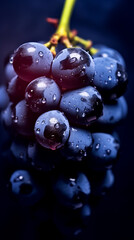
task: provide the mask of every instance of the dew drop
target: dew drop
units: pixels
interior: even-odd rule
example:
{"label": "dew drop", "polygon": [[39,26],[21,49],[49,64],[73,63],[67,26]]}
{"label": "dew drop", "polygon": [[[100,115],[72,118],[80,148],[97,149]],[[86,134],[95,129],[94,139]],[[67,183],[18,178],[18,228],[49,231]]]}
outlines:
{"label": "dew drop", "polygon": [[39,61],[39,59],[36,59],[35,62],[38,63]]}
{"label": "dew drop", "polygon": [[43,55],[45,54],[41,51],[39,51],[38,55],[41,57],[45,56]]}
{"label": "dew drop", "polygon": [[17,115],[14,119],[14,123],[17,123],[18,121],[18,119]]}
{"label": "dew drop", "polygon": [[86,115],[84,111],[82,114],[82,117],[86,117],[84,116]]}
{"label": "dew drop", "polygon": [[18,182],[23,180],[25,178],[21,175],[17,176],[14,180],[14,182]]}
{"label": "dew drop", "polygon": [[9,61],[10,64],[13,64],[13,56],[12,56]]}
{"label": "dew drop", "polygon": [[108,80],[111,81],[112,79],[111,75],[110,77],[109,75]]}
{"label": "dew drop", "polygon": [[76,148],[79,148],[79,146],[80,145],[76,144]]}
{"label": "dew drop", "polygon": [[111,151],[110,149],[107,149],[106,152],[107,155],[110,155]]}
{"label": "dew drop", "polygon": [[54,94],[53,97],[53,101],[56,101],[56,94]]}
{"label": "dew drop", "polygon": [[46,98],[42,98],[42,102],[41,100],[42,104],[44,104],[46,103]]}
{"label": "dew drop", "polygon": [[79,108],[76,108],[76,112],[79,112]]}
{"label": "dew drop", "polygon": [[117,77],[121,77],[121,72],[119,71],[117,71]]}
{"label": "dew drop", "polygon": [[40,128],[37,128],[36,131],[37,134],[41,133],[40,132]]}
{"label": "dew drop", "polygon": [[60,125],[61,124],[57,123],[53,126],[57,129],[59,129]]}
{"label": "dew drop", "polygon": [[32,88],[28,93],[28,98],[31,98],[32,97],[34,92]]}
{"label": "dew drop", "polygon": [[45,120],[42,120],[41,124],[43,125],[45,122]]}
{"label": "dew drop", "polygon": [[100,148],[100,144],[98,142],[95,147],[96,151],[97,150]]}

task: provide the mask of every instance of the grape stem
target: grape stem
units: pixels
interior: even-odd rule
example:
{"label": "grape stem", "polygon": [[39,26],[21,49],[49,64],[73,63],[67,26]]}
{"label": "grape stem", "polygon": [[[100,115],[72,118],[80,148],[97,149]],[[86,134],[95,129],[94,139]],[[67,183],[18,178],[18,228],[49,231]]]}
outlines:
{"label": "grape stem", "polygon": [[91,54],[95,54],[97,51],[97,49],[91,47],[92,45],[92,41],[90,40],[86,40],[77,36],[77,32],[76,30],[70,31],[70,20],[72,13],[76,0],[65,0],[61,16],[59,23],[58,24],[58,20],[50,18],[47,18],[47,21],[50,23],[54,24],[56,27],[57,28],[55,33],[52,36],[48,42],[44,44],[47,48],[48,47],[54,56],[55,58],[56,54],[56,48],[59,42],[60,42],[66,46],[68,48],[75,46],[77,45],[75,44],[80,44],[84,46],[85,49],[90,51]]}

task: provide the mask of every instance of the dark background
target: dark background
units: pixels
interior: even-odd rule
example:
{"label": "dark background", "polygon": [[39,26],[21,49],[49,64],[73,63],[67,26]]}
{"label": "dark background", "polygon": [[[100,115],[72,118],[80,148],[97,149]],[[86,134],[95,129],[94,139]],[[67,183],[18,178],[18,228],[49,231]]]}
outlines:
{"label": "dark background", "polygon": [[[78,35],[86,39],[92,39],[93,43],[102,43],[119,51],[124,57],[126,62],[129,82],[127,91],[125,95],[128,105],[128,115],[125,121],[118,127],[118,131],[121,141],[121,149],[120,158],[115,169],[115,184],[109,195],[103,198],[96,210],[96,214],[92,216],[91,223],[86,234],[85,239],[97,240],[100,239],[106,240],[127,239],[134,239],[133,227],[134,219],[134,158],[133,154],[134,150],[134,134],[133,121],[134,113],[133,109],[134,99],[133,95],[134,83],[134,37],[133,33],[134,25],[134,8],[132,1],[118,0],[79,0],[76,3],[71,20],[71,28],[78,30]],[[43,0],[22,0],[24,1],[11,0],[1,1],[0,10],[0,83],[4,83],[4,75],[3,62],[8,53],[13,50],[21,44],[28,41],[47,41],[53,33],[55,28],[44,21],[46,17],[60,18],[64,0],[47,1]],[[8,239],[8,235],[13,239],[30,239],[32,240],[39,239],[30,216],[29,212],[19,208],[8,196],[5,187],[6,182],[4,178],[4,173],[6,164],[1,157],[0,176],[0,229],[1,239]],[[44,225],[44,239],[47,230]],[[0,141],[3,139],[2,130],[0,131],[1,138]],[[54,239],[59,239],[55,234]]]}

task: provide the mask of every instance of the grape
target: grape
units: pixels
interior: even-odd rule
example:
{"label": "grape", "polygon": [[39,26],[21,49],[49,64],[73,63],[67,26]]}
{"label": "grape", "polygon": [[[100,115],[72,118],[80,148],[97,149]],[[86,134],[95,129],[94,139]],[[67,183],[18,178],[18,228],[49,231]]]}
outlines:
{"label": "grape", "polygon": [[112,187],[114,183],[115,177],[114,179],[114,175],[111,169],[108,169],[103,172],[93,172],[92,177],[93,175],[92,179],[90,179],[92,191],[92,193],[94,196],[98,196],[99,197],[105,195]]}
{"label": "grape", "polygon": [[66,48],[59,52],[54,59],[52,65],[52,75],[55,80],[62,90],[68,90],[80,88],[86,86],[90,84],[92,84],[93,80],[94,72],[94,63],[91,57],[86,51],[81,48]]}
{"label": "grape", "polygon": [[127,116],[127,111],[128,111],[127,107],[127,103],[124,97],[125,96],[121,96],[121,97],[115,100],[108,104],[104,104],[103,107],[103,115],[98,118],[97,123],[102,124],[106,126],[107,125],[114,125],[118,123],[122,120]]}
{"label": "grape", "polygon": [[27,42],[29,43],[25,43],[18,47],[14,53],[13,60],[13,66],[15,70],[15,71],[19,77],[28,82],[29,82],[34,79],[41,76],[50,76],[50,70],[53,58],[53,56],[49,49],[47,47],[40,43],[34,42]]}
{"label": "grape", "polygon": [[10,101],[14,103],[18,103],[20,101],[24,99],[25,93],[25,89],[27,85],[27,83],[21,79],[16,75],[16,76],[12,78],[8,84],[8,86],[7,91],[10,98]]}
{"label": "grape", "polygon": [[5,86],[0,86],[0,112],[6,108],[9,102],[9,97],[7,93],[6,88]]}
{"label": "grape", "polygon": [[56,166],[60,163],[60,159],[59,152],[57,151],[51,151],[48,149],[41,146],[41,145],[34,141],[33,141],[28,144],[28,149],[27,153],[28,157],[28,160],[31,166],[38,170],[47,172],[52,170],[55,168],[55,164]]}
{"label": "grape", "polygon": [[8,55],[5,61],[5,62],[4,66],[5,64],[4,68],[5,76],[8,83],[12,78],[16,76],[16,72],[14,71],[13,64],[13,54],[9,54],[9,57]]}
{"label": "grape", "polygon": [[93,58],[100,57],[109,57],[114,59],[118,61],[119,65],[120,63],[123,67],[127,67],[126,66],[124,59],[120,53],[116,50],[112,48],[102,45],[96,45],[93,47],[97,48],[98,52],[93,55]]}
{"label": "grape", "polygon": [[16,132],[22,135],[27,136],[33,136],[34,134],[34,125],[37,118],[37,115],[32,113],[30,109],[28,107],[25,100],[22,100],[14,107],[13,112],[13,126]]}
{"label": "grape", "polygon": [[11,129],[12,125],[13,113],[14,106],[12,102],[9,102],[9,103],[6,109],[2,112],[1,116],[3,124],[5,127],[5,128],[10,129]]}
{"label": "grape", "polygon": [[10,178],[11,190],[12,194],[17,198],[20,203],[20,204],[25,205],[33,205],[40,200],[43,195],[43,192],[39,185],[35,183],[34,179],[33,178],[30,173],[26,170],[20,170],[22,169],[14,171]]}
{"label": "grape", "polygon": [[65,157],[66,160],[81,161],[88,155],[91,149],[92,141],[92,137],[90,132],[86,130],[78,128],[75,128],[71,127],[70,130],[70,134],[69,138],[67,142],[61,150],[61,154]]}
{"label": "grape", "polygon": [[65,239],[83,239],[83,237],[81,238],[81,234],[84,233],[85,227],[89,226],[89,221],[91,217],[91,208],[89,204],[84,204],[81,208],[75,209],[70,209],[60,205],[56,204],[55,208],[54,209],[54,217],[53,217],[55,225],[62,235],[66,237]]}
{"label": "grape", "polygon": [[57,200],[59,202],[64,206],[66,206],[72,208],[78,208],[82,206],[86,202],[89,197],[90,193],[90,184],[88,179],[84,173],[83,173],[80,172],[75,174],[75,177],[70,175],[70,177],[68,177],[68,175],[60,173],[62,174],[58,175],[57,179],[54,179],[53,186],[53,190]]}
{"label": "grape", "polygon": [[123,66],[119,64],[116,60],[108,57],[107,58],[101,57],[97,57],[94,59],[95,67],[95,75],[93,81],[94,84],[98,90],[101,94],[104,101],[107,101],[115,99],[121,96],[125,93],[127,86],[128,82],[126,72]]}
{"label": "grape", "polygon": [[91,86],[89,86],[75,90],[69,91],[64,93],[62,96],[60,104],[60,108],[66,115],[70,122],[70,123],[74,124],[78,124],[80,126],[87,126],[91,124],[91,122],[95,120],[102,115],[102,108],[103,108],[101,95],[100,94],[95,88]]}
{"label": "grape", "polygon": [[91,148],[90,156],[88,159],[88,163],[87,163],[91,169],[99,170],[103,170],[108,168],[112,166],[117,160],[119,155],[119,150],[120,146],[118,141],[110,134],[106,133],[96,132],[97,133],[92,133],[93,141],[92,150]]}
{"label": "grape", "polygon": [[58,86],[55,82],[55,81],[49,78],[45,77],[40,77],[30,82],[27,87],[25,93],[25,98],[28,105],[33,112],[37,112],[42,113],[52,109],[54,109],[58,106],[61,96],[60,90]]}
{"label": "grape", "polygon": [[25,165],[26,165],[28,157],[27,154],[28,145],[28,141],[24,138],[21,136],[16,136],[14,140],[13,138],[13,140],[10,147],[11,152],[13,156],[17,162],[18,163]]}
{"label": "grape", "polygon": [[41,114],[36,121],[34,129],[35,135],[37,140],[42,146],[52,150],[55,150],[62,147],[68,139],[70,131],[69,123],[67,119],[64,115],[64,114],[57,110],[54,110]]}

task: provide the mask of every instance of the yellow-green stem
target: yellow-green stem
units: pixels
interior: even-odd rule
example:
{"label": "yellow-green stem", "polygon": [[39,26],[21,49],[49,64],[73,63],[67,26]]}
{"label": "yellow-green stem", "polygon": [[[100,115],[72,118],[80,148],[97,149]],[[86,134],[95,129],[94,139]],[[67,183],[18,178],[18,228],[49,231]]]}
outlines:
{"label": "yellow-green stem", "polygon": [[65,0],[65,1],[61,17],[59,23],[57,30],[56,29],[56,34],[60,35],[61,36],[67,36],[69,33],[69,28],[70,20],[73,8],[76,1],[77,0]]}

